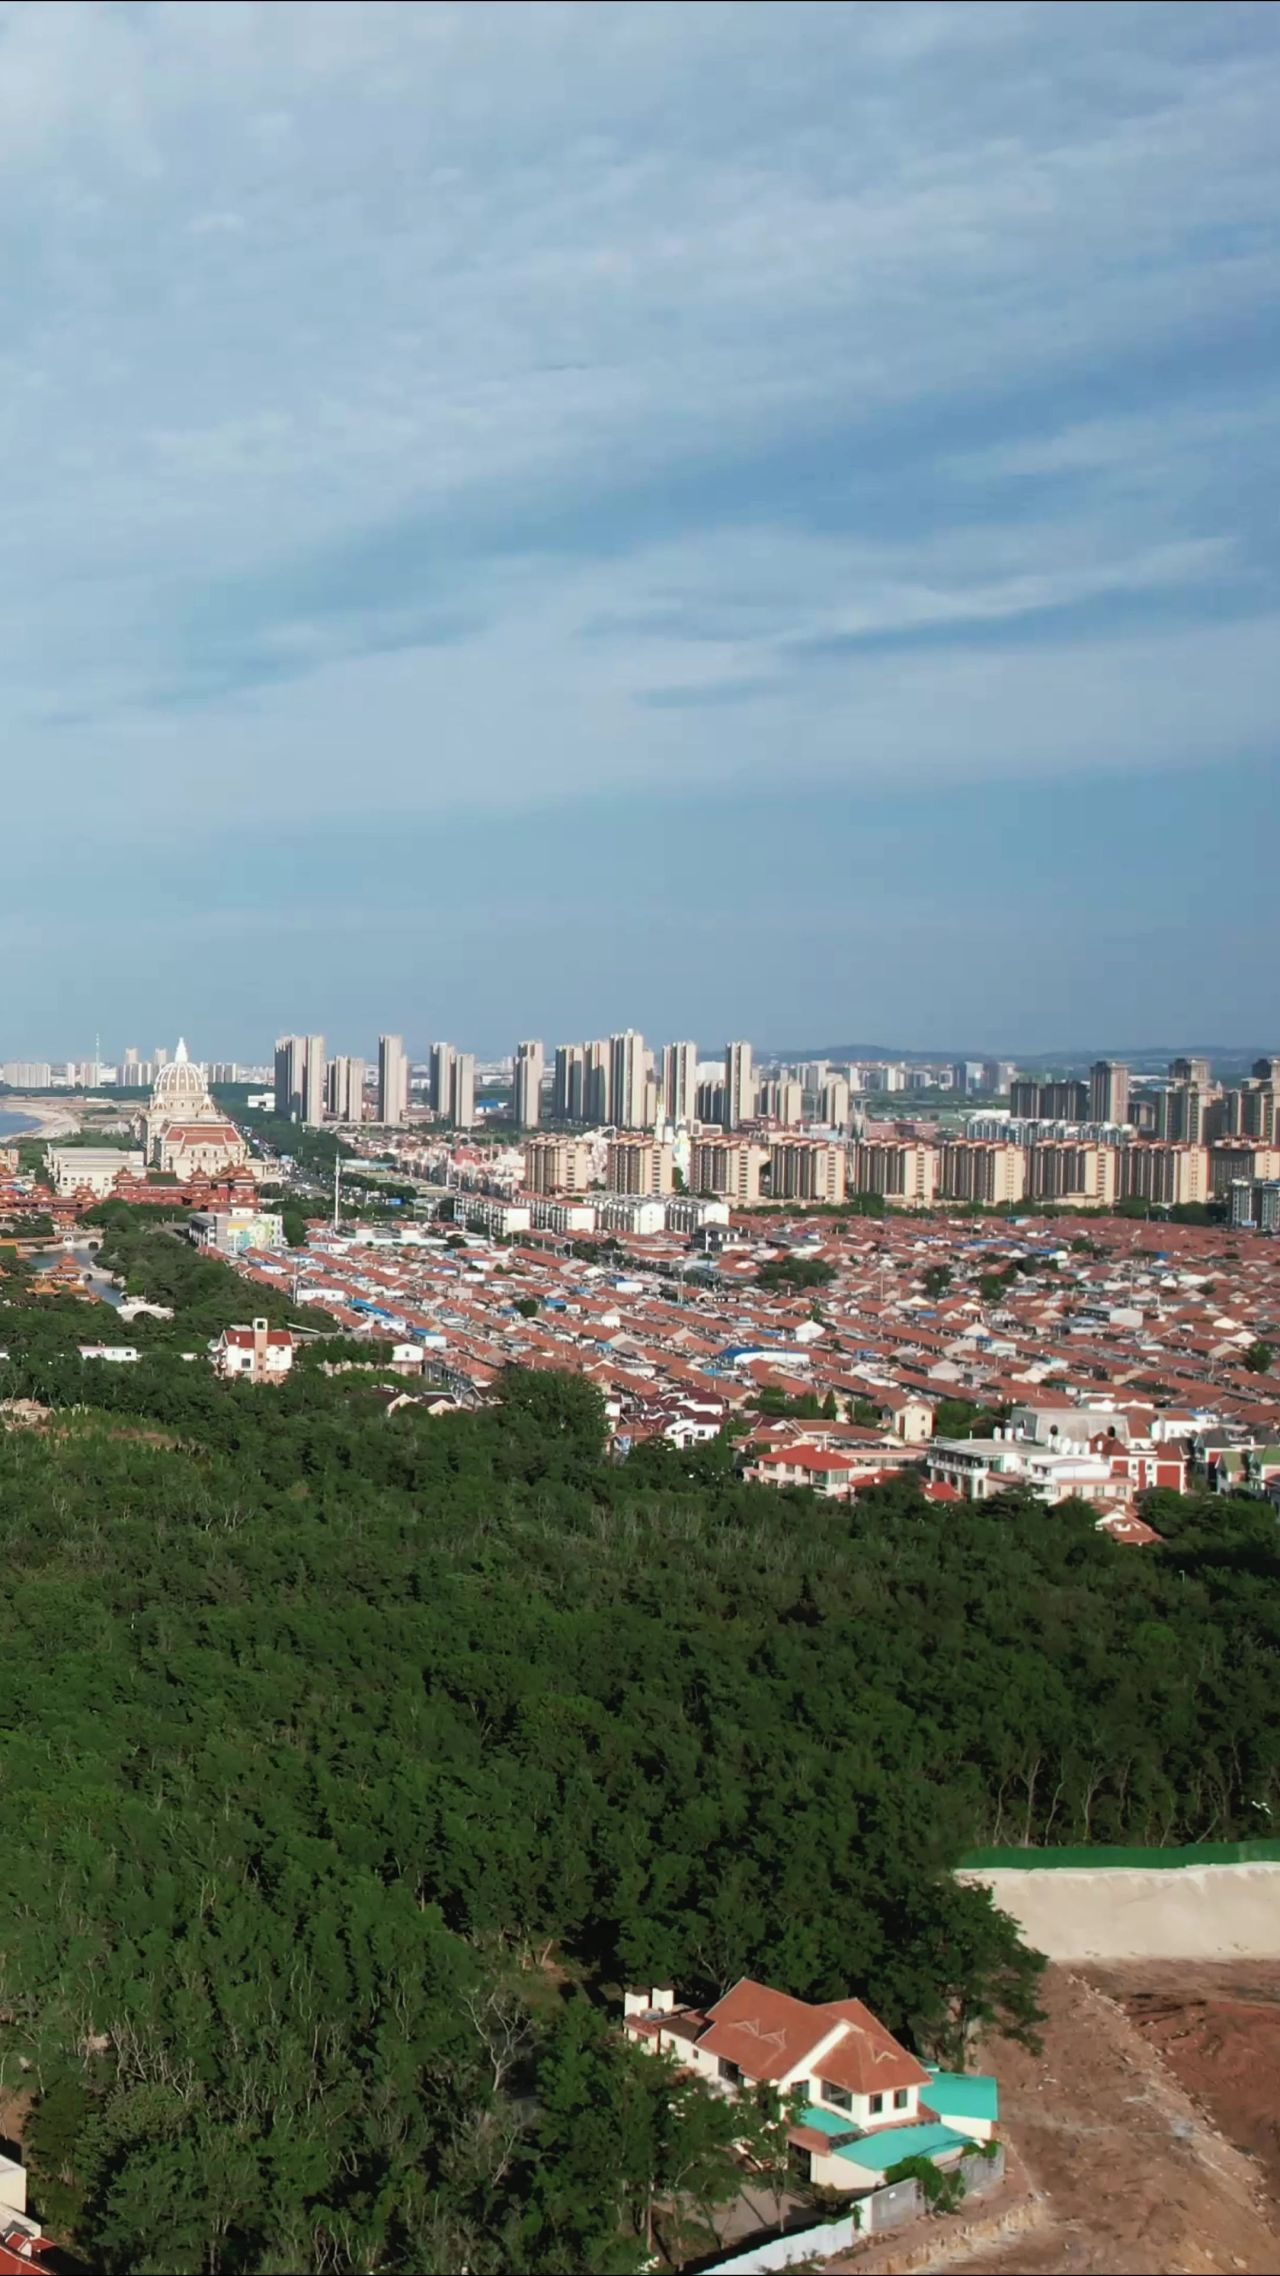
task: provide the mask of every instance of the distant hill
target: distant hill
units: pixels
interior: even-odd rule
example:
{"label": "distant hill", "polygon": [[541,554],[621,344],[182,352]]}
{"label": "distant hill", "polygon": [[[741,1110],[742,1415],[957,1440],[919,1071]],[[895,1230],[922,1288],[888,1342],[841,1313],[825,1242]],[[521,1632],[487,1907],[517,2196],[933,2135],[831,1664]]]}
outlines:
{"label": "distant hill", "polygon": [[1176,1056],[1204,1056],[1216,1067],[1246,1066],[1258,1057],[1280,1053],[1280,1044],[1238,1045],[1197,1042],[1141,1046],[1101,1045],[1035,1052],[983,1049],[963,1044],[949,1044],[926,1048],[867,1042],[797,1046],[756,1047],[759,1058],[798,1062],[810,1060],[885,1060],[906,1064],[995,1057],[1011,1060],[1021,1069],[1086,1067],[1099,1058],[1116,1058],[1138,1069],[1161,1070]]}

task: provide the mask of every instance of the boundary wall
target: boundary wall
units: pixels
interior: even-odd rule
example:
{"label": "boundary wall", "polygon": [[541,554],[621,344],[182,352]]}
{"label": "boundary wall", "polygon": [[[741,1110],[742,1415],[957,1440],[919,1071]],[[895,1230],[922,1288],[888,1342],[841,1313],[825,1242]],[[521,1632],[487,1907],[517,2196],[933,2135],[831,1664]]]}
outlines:
{"label": "boundary wall", "polygon": [[[928,2210],[918,2181],[907,2179],[869,2192],[857,2199],[857,2209],[837,2219],[770,2237],[718,2261],[701,2265],[701,2276],[760,2276],[800,2264],[824,2260],[872,2238],[903,2226]],[[961,2168],[965,2200],[986,2195],[1004,2179],[1004,2149],[998,2144],[994,2158],[965,2159]]]}

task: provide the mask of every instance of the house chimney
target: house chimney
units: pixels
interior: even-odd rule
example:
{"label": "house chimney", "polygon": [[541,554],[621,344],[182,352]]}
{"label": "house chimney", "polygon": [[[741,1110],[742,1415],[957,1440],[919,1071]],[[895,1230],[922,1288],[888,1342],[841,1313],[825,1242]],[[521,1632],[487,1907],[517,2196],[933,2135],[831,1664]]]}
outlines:
{"label": "house chimney", "polygon": [[655,2014],[672,2014],[675,2010],[675,1990],[670,1987],[654,1987],[651,1993],[651,2008]]}

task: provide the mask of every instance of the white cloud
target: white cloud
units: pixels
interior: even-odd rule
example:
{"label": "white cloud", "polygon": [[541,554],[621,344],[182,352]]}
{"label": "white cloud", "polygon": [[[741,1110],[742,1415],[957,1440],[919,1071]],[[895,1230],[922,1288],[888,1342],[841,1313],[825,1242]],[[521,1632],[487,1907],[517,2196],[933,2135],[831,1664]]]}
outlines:
{"label": "white cloud", "polygon": [[[1148,683],[1171,763],[1213,749],[1213,700],[1164,701],[1158,683],[1223,668],[1234,637],[1259,667],[1255,627],[1060,647],[860,665],[858,708],[876,732],[849,736],[843,687],[802,670],[797,649],[816,638],[1017,623],[1092,599],[1266,593],[1271,572],[1234,528],[1239,487],[1215,499],[1213,469],[1273,440],[1273,403],[1178,403],[1200,360],[1274,292],[1276,49],[1265,10],[986,7],[177,5],[0,11],[0,282],[8,328],[0,363],[0,727],[34,798],[45,741],[92,811],[121,813],[121,781],[176,827],[194,800],[268,814],[305,794],[339,809],[358,781],[340,746],[373,721],[389,798],[482,800],[773,767],[779,703],[790,706],[789,754],[816,773],[891,749],[904,778],[945,764],[920,688],[977,720],[964,763],[996,775],[1148,750],[1127,688]],[[636,698],[782,674],[764,724],[734,713],[732,765],[722,756],[727,713],[660,717]],[[985,484],[1062,475],[1093,488],[984,527]],[[1218,687],[1220,733],[1261,731],[1254,691]],[[452,618],[487,626],[457,646],[399,650],[398,639]],[[607,614],[668,627],[592,646],[579,629]],[[1150,369],[1147,402],[1107,408],[1108,380]],[[992,438],[993,406],[1022,403],[1022,431]],[[1090,730],[1052,719],[1068,678]],[[714,639],[678,637],[680,610],[720,627]],[[899,524],[882,461],[897,451],[904,494]]]}

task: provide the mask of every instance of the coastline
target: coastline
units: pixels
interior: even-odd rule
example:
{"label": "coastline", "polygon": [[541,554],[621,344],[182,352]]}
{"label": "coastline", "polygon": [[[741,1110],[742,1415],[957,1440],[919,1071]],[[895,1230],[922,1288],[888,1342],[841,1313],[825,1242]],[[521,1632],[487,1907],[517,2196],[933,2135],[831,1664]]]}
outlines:
{"label": "coastline", "polygon": [[32,1127],[13,1134],[13,1142],[29,1139],[53,1140],[74,1134],[81,1127],[81,1117],[66,1107],[43,1098],[31,1098],[16,1094],[6,1094],[0,1105],[0,1111],[23,1116]]}

